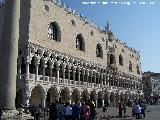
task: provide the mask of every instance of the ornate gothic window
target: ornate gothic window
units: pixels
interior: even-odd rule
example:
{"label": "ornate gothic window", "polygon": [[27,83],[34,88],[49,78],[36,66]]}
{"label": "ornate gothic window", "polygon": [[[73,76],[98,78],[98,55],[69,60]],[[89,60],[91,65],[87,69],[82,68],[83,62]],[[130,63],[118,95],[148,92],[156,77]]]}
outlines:
{"label": "ornate gothic window", "polygon": [[130,60],[129,62],[129,71],[133,72],[132,71],[132,64]]}
{"label": "ornate gothic window", "polygon": [[120,53],[119,58],[119,65],[123,66],[123,57]]}
{"label": "ornate gothic window", "polygon": [[83,36],[80,34],[78,34],[76,38],[76,47],[78,50],[85,51],[85,44]]}
{"label": "ornate gothic window", "polygon": [[137,74],[140,74],[140,70],[138,64],[136,68],[137,70]]}
{"label": "ornate gothic window", "polygon": [[48,29],[48,38],[55,40],[55,41],[59,41],[60,43],[61,39],[60,29],[57,23],[55,22],[51,22]]}
{"label": "ornate gothic window", "polygon": [[74,20],[71,20],[72,25],[75,26],[76,25]]}
{"label": "ornate gothic window", "polygon": [[94,34],[93,30],[92,32],[91,30],[91,36],[95,35]]}
{"label": "ornate gothic window", "polygon": [[110,64],[114,64],[115,60],[115,58],[113,54],[110,54]]}
{"label": "ornate gothic window", "polygon": [[102,46],[99,44],[97,44],[96,49],[96,56],[102,58],[103,58],[103,53]]}

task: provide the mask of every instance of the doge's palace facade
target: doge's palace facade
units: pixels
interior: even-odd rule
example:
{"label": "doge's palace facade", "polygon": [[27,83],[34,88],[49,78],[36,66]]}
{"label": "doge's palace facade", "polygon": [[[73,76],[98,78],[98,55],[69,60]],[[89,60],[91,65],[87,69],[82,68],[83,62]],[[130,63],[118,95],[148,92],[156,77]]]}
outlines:
{"label": "doge's palace facade", "polygon": [[88,20],[81,15],[72,10],[66,5],[57,1],[33,0],[21,0],[20,24],[19,47],[17,73],[17,84],[16,105],[23,104],[40,105],[45,106],[53,101],[60,99],[71,102],[91,100],[95,102],[97,106],[102,106],[107,102],[114,105],[120,101],[126,101],[139,99],[143,98],[142,85],[142,78],[139,52],[129,47],[118,39],[114,37],[114,35],[109,28],[109,22],[103,31],[95,25],[95,23]]}

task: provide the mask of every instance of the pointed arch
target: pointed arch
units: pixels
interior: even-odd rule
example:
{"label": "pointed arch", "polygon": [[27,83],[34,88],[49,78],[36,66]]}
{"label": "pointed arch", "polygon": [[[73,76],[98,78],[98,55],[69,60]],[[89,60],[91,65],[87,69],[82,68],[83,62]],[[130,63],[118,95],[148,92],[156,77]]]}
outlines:
{"label": "pointed arch", "polygon": [[136,66],[137,72],[137,74],[140,74],[140,69],[139,65]]}
{"label": "pointed arch", "polygon": [[78,50],[85,51],[85,44],[84,39],[82,35],[83,34],[78,34],[76,37],[76,47]]}
{"label": "pointed arch", "polygon": [[61,41],[61,31],[59,26],[57,22],[55,21],[53,22],[51,22],[48,29],[48,34],[50,38],[51,39],[52,39],[59,42]]}
{"label": "pointed arch", "polygon": [[109,58],[110,58],[109,62],[110,60],[110,64],[114,64],[115,62],[115,56],[112,54],[110,54]]}
{"label": "pointed arch", "polygon": [[84,89],[81,95],[82,99],[82,103],[88,101],[89,99],[89,94],[87,89]]}
{"label": "pointed arch", "polygon": [[80,91],[78,89],[74,89],[72,93],[72,102],[76,102],[74,103],[79,102],[80,102]]}
{"label": "pointed arch", "polygon": [[123,66],[123,57],[120,53],[119,58],[119,65]]}
{"label": "pointed arch", "polygon": [[129,71],[132,72],[132,63],[133,62],[129,61]]}
{"label": "pointed arch", "polygon": [[32,105],[39,106],[39,105],[43,106],[43,101],[45,96],[45,92],[42,86],[38,85],[36,86],[32,89],[31,94],[30,105]]}
{"label": "pointed arch", "polygon": [[96,57],[104,58],[103,57],[103,51],[102,47],[100,43],[98,43],[96,47]]}
{"label": "pointed arch", "polygon": [[70,100],[70,96],[71,98],[70,93],[70,92],[68,88],[65,88],[61,90],[60,96],[60,100],[62,100],[66,102],[69,102]]}
{"label": "pointed arch", "polygon": [[50,103],[53,102],[57,101],[59,98],[59,96],[57,88],[53,87],[50,87],[47,92],[46,104],[49,106]]}

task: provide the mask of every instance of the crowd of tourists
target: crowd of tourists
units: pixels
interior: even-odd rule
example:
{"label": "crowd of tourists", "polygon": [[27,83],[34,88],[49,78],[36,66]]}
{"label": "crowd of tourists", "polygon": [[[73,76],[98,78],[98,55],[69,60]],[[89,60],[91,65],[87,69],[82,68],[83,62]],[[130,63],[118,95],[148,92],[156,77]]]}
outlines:
{"label": "crowd of tourists", "polygon": [[135,116],[137,120],[138,119],[139,119],[143,117],[144,119],[145,117],[145,113],[146,107],[145,102],[134,102],[132,106],[132,116]]}
{"label": "crowd of tourists", "polygon": [[[82,103],[84,104],[80,105],[78,102],[70,104],[69,102],[59,101],[54,101],[56,102],[52,102],[49,106],[48,104],[47,112],[46,110],[47,114],[48,118],[49,116],[49,120],[94,120],[96,115],[95,105],[94,102],[88,101]],[[41,106],[37,107],[32,106],[30,110],[31,114],[35,119],[36,120],[40,120],[42,115],[41,115],[43,111],[42,112]]]}
{"label": "crowd of tourists", "polygon": [[[135,101],[134,103],[133,101],[132,108],[132,116],[136,118],[136,119],[145,118],[145,112],[146,106],[144,102],[145,101]],[[126,112],[126,107],[127,105],[123,102],[118,103],[118,107],[117,105],[118,109],[119,116],[120,118],[123,117],[127,117]]]}
{"label": "crowd of tourists", "polygon": [[[31,106],[19,106],[18,110],[20,115],[21,114],[24,112],[27,113],[31,113],[31,114],[34,118],[34,120],[43,120],[44,118],[50,120],[95,120],[97,114],[96,109],[96,107],[93,101],[88,101],[84,102],[81,104],[78,102],[70,104],[69,102],[60,101],[56,100],[58,101],[53,101],[52,103],[47,105],[46,108],[43,108],[40,104],[39,106],[35,106],[34,104]],[[145,118],[145,113],[146,105],[144,101],[137,101],[132,103],[132,116],[136,118],[136,119]],[[130,106],[129,104],[125,104],[125,102],[119,102],[116,107],[118,108],[119,117],[127,117],[126,110],[126,106]],[[103,108],[103,112],[105,112],[109,110],[109,103],[106,103]],[[1,109],[0,111],[0,117],[2,114]]]}

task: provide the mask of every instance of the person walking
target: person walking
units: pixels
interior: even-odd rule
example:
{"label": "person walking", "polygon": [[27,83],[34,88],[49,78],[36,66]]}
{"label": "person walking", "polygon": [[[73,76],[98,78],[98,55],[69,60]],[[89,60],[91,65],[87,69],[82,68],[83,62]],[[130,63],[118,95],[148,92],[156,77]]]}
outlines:
{"label": "person walking", "polygon": [[143,101],[140,106],[141,108],[141,113],[144,118],[145,118],[145,105]]}
{"label": "person walking", "polygon": [[95,105],[93,101],[92,102],[91,101],[89,105],[90,109],[90,113],[89,120],[95,120],[96,114]]}
{"label": "person walking", "polygon": [[123,117],[126,117],[126,105],[127,104],[123,103],[123,109],[122,107],[123,113]]}
{"label": "person walking", "polygon": [[64,120],[65,107],[64,102],[62,102],[60,101],[58,105],[58,116],[59,120]]}
{"label": "person walking", "polygon": [[82,106],[81,112],[81,116],[82,120],[89,120],[90,112],[90,108],[88,104],[88,102],[84,102]]}
{"label": "person walking", "polygon": [[49,120],[57,120],[58,118],[58,113],[57,104],[54,102],[52,102],[49,109]]}
{"label": "person walking", "polygon": [[70,107],[70,103],[68,102],[66,103],[65,112],[65,120],[72,120],[72,107]]}
{"label": "person walking", "polygon": [[136,102],[135,111],[136,119],[140,119],[141,109],[140,105],[137,103]]}
{"label": "person walking", "polygon": [[119,117],[122,117],[122,111],[123,107],[121,102],[119,103],[118,104],[118,109]]}
{"label": "person walking", "polygon": [[78,103],[77,101],[72,108],[72,119],[75,120],[79,120],[80,118],[80,112],[81,108],[79,104]]}
{"label": "person walking", "polygon": [[135,112],[136,102],[133,102],[132,107],[132,116],[134,117],[135,116]]}

